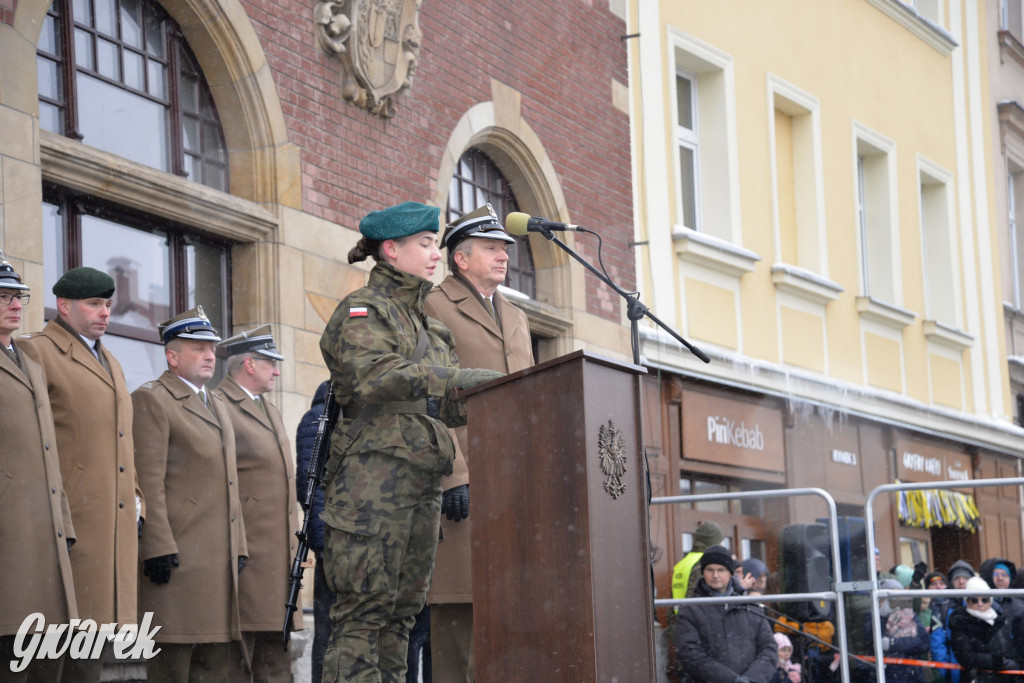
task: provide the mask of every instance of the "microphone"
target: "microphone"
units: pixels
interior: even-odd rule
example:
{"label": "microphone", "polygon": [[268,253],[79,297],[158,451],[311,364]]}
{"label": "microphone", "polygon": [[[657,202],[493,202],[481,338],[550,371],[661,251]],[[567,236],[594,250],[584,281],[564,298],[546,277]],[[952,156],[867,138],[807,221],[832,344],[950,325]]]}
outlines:
{"label": "microphone", "polygon": [[507,215],[505,227],[508,232],[513,235],[520,236],[525,235],[529,232],[568,231],[577,231],[581,229],[576,225],[552,221],[547,219],[532,217],[527,214],[520,212],[512,212]]}

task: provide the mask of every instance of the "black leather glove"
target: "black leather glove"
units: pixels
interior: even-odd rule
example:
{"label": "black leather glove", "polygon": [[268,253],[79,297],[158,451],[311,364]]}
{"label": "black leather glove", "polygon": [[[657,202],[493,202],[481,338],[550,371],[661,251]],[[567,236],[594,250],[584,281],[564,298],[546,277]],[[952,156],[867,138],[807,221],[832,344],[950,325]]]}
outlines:
{"label": "black leather glove", "polygon": [[171,575],[172,567],[179,567],[179,562],[176,554],[171,554],[147,559],[144,561],[143,576],[148,576],[153,583],[158,585],[168,583]]}
{"label": "black leather glove", "polygon": [[487,369],[478,369],[470,368],[468,369],[457,369],[454,374],[452,382],[454,386],[461,388],[469,388],[504,376],[505,373]]}
{"label": "black leather glove", "polygon": [[239,573],[245,568],[247,560],[246,556],[238,556],[237,561],[238,559],[238,571]]}
{"label": "black leather glove", "polygon": [[924,561],[916,563],[911,583],[920,586],[921,582],[927,574],[928,570],[928,566]]}
{"label": "black leather glove", "polygon": [[442,495],[442,499],[441,510],[447,519],[457,523],[469,516],[469,484],[463,484],[444,491]]}

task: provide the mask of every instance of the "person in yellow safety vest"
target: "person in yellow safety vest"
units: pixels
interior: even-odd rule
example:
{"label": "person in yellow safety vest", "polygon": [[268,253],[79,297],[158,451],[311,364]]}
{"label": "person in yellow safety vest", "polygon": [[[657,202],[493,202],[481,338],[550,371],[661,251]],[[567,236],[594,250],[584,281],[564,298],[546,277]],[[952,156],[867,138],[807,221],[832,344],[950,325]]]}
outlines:
{"label": "person in yellow safety vest", "polygon": [[698,562],[706,549],[712,546],[720,544],[724,538],[724,532],[714,521],[704,521],[697,527],[692,548],[674,567],[672,582],[672,599],[683,599],[691,593],[700,576],[699,572],[695,573],[691,571]]}

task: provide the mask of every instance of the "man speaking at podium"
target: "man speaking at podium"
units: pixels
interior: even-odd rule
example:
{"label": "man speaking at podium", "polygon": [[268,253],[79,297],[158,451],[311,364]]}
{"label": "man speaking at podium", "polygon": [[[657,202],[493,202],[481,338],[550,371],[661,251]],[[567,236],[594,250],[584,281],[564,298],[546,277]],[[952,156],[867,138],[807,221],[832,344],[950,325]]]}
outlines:
{"label": "man speaking at podium", "polygon": [[[448,251],[449,276],[428,294],[424,312],[445,324],[454,335],[456,352],[461,367],[490,369],[510,374],[534,364],[527,316],[497,290],[505,280],[509,258],[508,250],[516,241],[502,226],[489,203],[449,224],[441,241]],[[442,482],[442,540],[438,546],[435,568],[428,603],[431,607],[431,660],[434,680],[470,683],[474,680],[471,553],[469,511],[470,458],[487,458],[486,444],[470,444],[467,432],[471,425],[454,429],[456,450],[453,473]]]}

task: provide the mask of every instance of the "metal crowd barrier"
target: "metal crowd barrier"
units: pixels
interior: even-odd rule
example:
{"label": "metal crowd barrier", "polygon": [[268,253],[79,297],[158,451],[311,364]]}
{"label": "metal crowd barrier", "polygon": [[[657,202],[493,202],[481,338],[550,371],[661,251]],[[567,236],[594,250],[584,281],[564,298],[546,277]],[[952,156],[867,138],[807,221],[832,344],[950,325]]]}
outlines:
{"label": "metal crowd barrier", "polygon": [[[825,592],[779,594],[775,595],[712,597],[681,600],[673,599],[658,599],[654,601],[654,607],[674,607],[683,604],[717,604],[740,603],[826,601],[836,603],[835,617],[842,681],[850,681],[844,606],[840,594],[835,591]],[[828,506],[830,539],[833,568],[841,568],[836,503],[829,493],[819,488],[794,488],[712,494],[699,494],[651,498],[651,505],[662,505],[727,500],[785,498],[812,495],[822,497]],[[841,571],[833,573],[841,577]]]}
{"label": "metal crowd barrier", "polygon": [[[891,594],[899,595],[901,591],[891,591],[878,588],[878,579],[875,564],[870,556],[875,546],[875,537],[873,525],[873,503],[878,494],[910,490],[977,488],[996,486],[1016,486],[1024,484],[1024,477],[1012,478],[947,481],[942,482],[890,484],[879,486],[872,490],[866,499],[865,511],[866,548],[868,553],[869,587],[871,594],[872,632],[877,680],[884,680],[884,668],[881,627],[878,599],[887,597]],[[961,597],[978,594],[974,592],[949,588],[942,590],[913,590],[913,597]],[[985,594],[995,596],[1011,595],[1024,597],[1024,589],[993,589]]]}
{"label": "metal crowd barrier", "polygon": [[[764,499],[808,495],[815,495],[824,499],[829,509],[829,524],[834,586],[836,590],[823,592],[677,599],[654,599],[654,607],[676,607],[683,604],[751,604],[773,602],[829,601],[835,603],[836,633],[840,658],[841,681],[850,681],[844,598],[845,593],[871,593],[872,636],[877,680],[884,680],[884,659],[879,608],[879,599],[892,595],[906,597],[904,591],[880,589],[873,554],[875,544],[873,504],[878,494],[909,490],[950,489],[1024,485],[1024,477],[1013,478],[946,481],[942,482],[889,484],[877,487],[870,492],[865,503],[866,563],[869,573],[869,581],[841,582],[834,579],[842,576],[836,504],[830,494],[819,488],[800,488],[659,497],[651,498],[651,505],[663,505],[753,498]],[[970,591],[948,588],[939,590],[927,589],[913,590],[913,597],[962,597],[978,594]],[[1024,597],[1024,589],[991,589],[986,595]]]}

